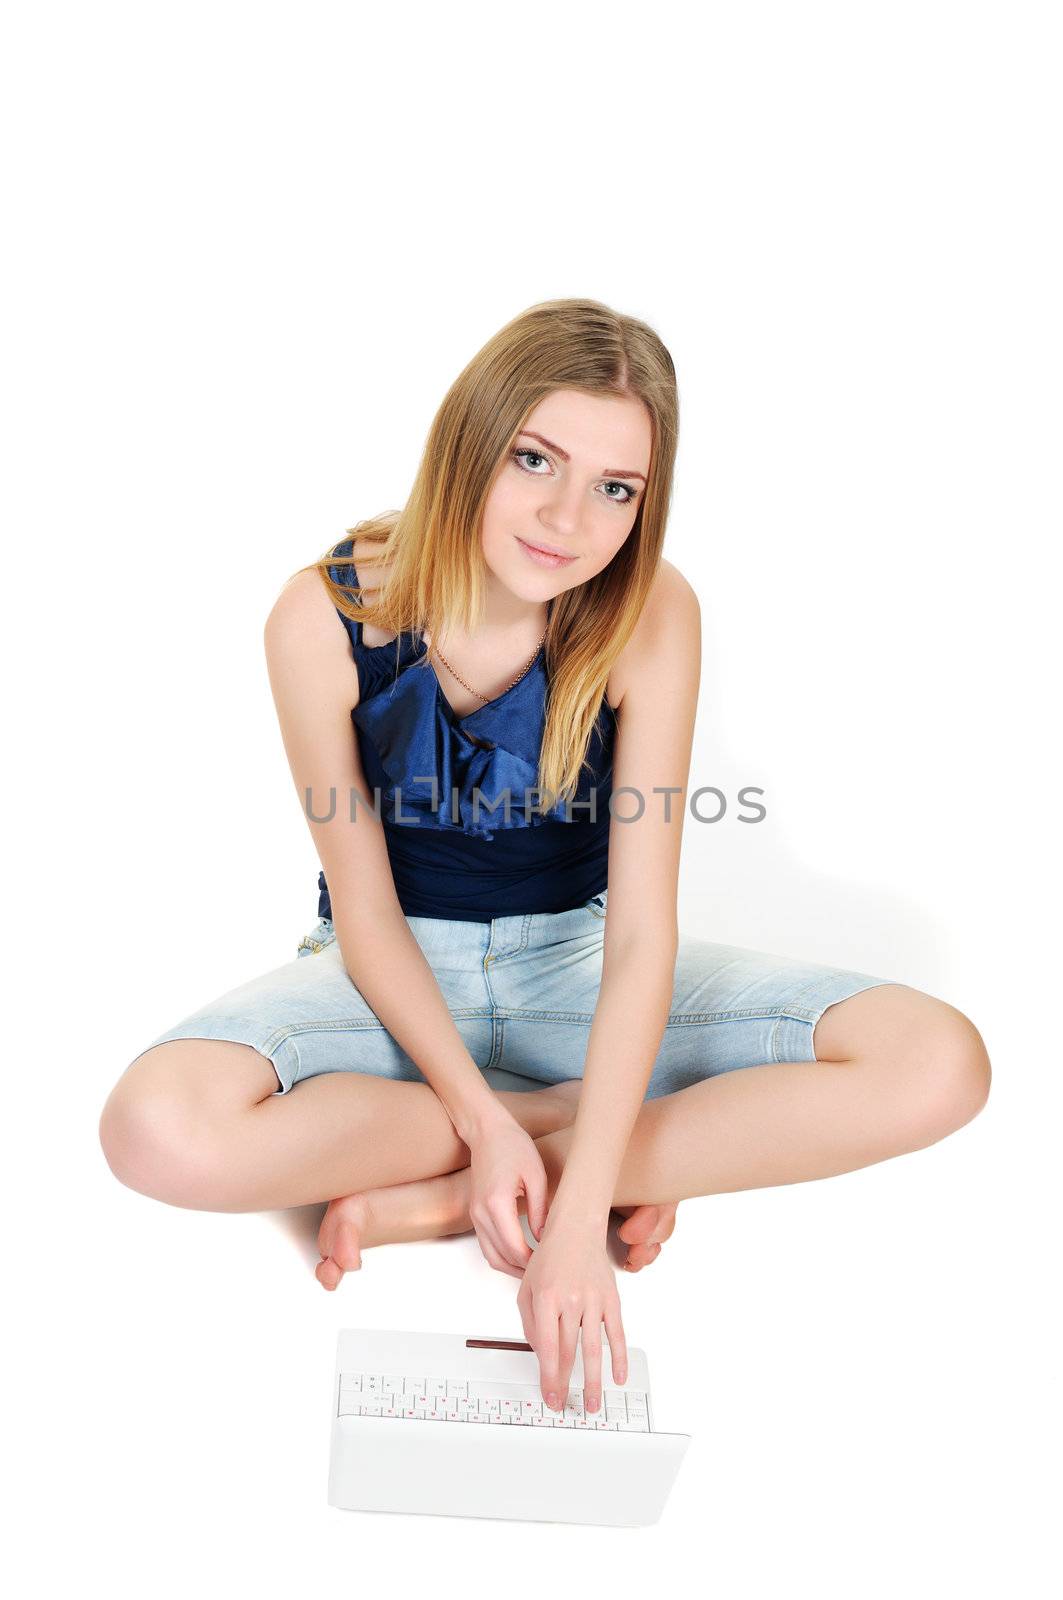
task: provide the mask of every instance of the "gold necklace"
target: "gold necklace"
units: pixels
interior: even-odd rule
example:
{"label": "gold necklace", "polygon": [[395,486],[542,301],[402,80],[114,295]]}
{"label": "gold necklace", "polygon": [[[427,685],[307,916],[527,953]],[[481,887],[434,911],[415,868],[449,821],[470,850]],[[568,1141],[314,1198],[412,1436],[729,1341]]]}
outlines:
{"label": "gold necklace", "polygon": [[490,697],[484,695],[467,684],[464,679],[460,677],[439,650],[437,646],[429,646],[430,651],[437,655],[447,669],[468,692],[474,695],[486,704],[506,693],[523,678],[537,659],[539,652],[546,637],[547,629],[542,635],[533,655],[527,664],[512,682],[498,695]]}

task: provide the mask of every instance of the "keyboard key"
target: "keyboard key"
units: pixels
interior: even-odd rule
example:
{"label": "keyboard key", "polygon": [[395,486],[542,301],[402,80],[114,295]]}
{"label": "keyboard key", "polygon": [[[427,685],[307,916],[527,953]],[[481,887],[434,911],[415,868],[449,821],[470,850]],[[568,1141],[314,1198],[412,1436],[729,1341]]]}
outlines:
{"label": "keyboard key", "polygon": [[570,1389],[562,1413],[553,1412],[545,1405],[539,1385],[501,1381],[452,1379],[415,1374],[341,1372],[337,1414],[342,1417],[366,1416],[451,1422],[467,1422],[474,1425],[561,1428],[585,1432],[649,1432],[647,1396],[644,1392],[613,1387],[603,1390],[602,1407],[598,1412],[586,1413],[582,1388]]}

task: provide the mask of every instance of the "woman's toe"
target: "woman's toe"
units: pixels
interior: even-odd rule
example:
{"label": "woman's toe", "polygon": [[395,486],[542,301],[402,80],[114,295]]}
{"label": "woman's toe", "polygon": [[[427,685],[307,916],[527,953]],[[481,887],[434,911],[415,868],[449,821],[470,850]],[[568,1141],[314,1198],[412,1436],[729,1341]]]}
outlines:
{"label": "woman's toe", "polygon": [[358,1233],[352,1222],[346,1218],[342,1218],[337,1225],[331,1253],[331,1258],[342,1271],[355,1271],[361,1268],[360,1242]]}
{"label": "woman's toe", "polygon": [[330,1203],[320,1224],[317,1240],[319,1255],[323,1258],[327,1258],[331,1253],[334,1235],[336,1211],[334,1203]]}
{"label": "woman's toe", "polygon": [[676,1224],[677,1203],[665,1203],[657,1205],[648,1204],[636,1207],[619,1230],[619,1235],[626,1243],[662,1243],[672,1235]]}
{"label": "woman's toe", "polygon": [[315,1275],[320,1283],[328,1290],[334,1290],[342,1279],[343,1273],[334,1260],[330,1257],[326,1257],[318,1263],[315,1269]]}
{"label": "woman's toe", "polygon": [[629,1246],[626,1265],[629,1270],[636,1271],[656,1259],[662,1243],[670,1237],[675,1227],[677,1203],[667,1203],[659,1205],[647,1204],[631,1208],[618,1231],[618,1237]]}
{"label": "woman's toe", "polygon": [[628,1245],[640,1245],[650,1242],[655,1229],[659,1226],[661,1207],[647,1204],[634,1208],[618,1230],[618,1236]]}
{"label": "woman's toe", "polygon": [[635,1273],[656,1259],[660,1252],[661,1248],[660,1244],[634,1245],[629,1249],[628,1258],[624,1269]]}
{"label": "woman's toe", "polygon": [[358,1271],[361,1267],[361,1231],[359,1225],[361,1213],[350,1197],[330,1203],[318,1233],[318,1250],[322,1259],[315,1268],[315,1274],[325,1289],[335,1290],[346,1271]]}

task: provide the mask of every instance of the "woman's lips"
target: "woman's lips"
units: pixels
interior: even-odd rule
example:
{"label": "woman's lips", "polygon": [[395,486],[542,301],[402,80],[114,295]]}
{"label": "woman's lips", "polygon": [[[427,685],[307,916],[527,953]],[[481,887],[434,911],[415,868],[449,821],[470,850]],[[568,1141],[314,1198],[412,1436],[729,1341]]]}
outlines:
{"label": "woman's lips", "polygon": [[517,540],[532,561],[549,568],[558,568],[566,566],[577,558],[573,556],[558,556],[539,549],[522,540],[518,536]]}

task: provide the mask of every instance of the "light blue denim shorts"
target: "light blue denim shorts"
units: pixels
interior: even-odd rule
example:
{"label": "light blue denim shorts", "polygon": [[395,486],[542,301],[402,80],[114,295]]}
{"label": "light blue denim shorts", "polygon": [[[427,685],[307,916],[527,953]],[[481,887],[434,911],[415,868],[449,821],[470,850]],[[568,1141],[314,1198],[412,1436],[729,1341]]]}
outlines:
{"label": "light blue denim shorts", "polygon": [[[434,974],[456,1027],[474,1061],[492,1088],[527,1090],[581,1076],[601,978],[608,891],[565,912],[499,916],[488,923],[410,916],[407,921]],[[763,1063],[814,1061],[813,1029],[827,1007],[862,990],[897,980],[699,939],[681,936],[669,1016],[646,1095],[650,1100],[711,1076]],[[368,1073],[400,1080],[426,1082],[425,1076],[377,1018],[347,973],[331,920],[322,919],[301,939],[294,959],[219,996],[153,1040],[145,1049],[173,1039],[198,1038],[246,1043],[272,1061],[282,1095],[307,1078],[330,1072]]]}

